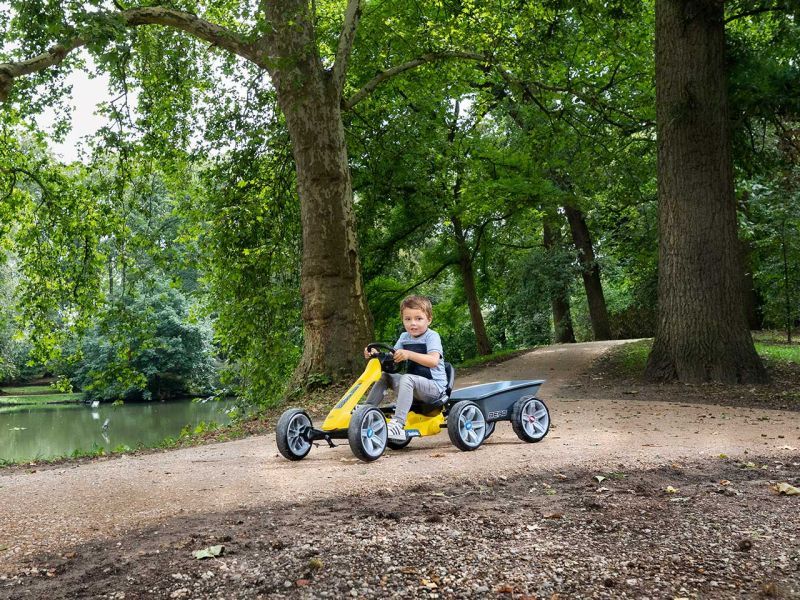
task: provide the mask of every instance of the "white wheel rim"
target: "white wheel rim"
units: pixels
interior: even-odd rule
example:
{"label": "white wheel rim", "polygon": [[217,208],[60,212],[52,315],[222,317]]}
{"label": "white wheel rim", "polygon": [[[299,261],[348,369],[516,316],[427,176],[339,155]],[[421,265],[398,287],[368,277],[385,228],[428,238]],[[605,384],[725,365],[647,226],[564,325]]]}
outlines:
{"label": "white wheel rim", "polygon": [[485,420],[481,411],[477,406],[472,405],[464,408],[458,416],[458,427],[459,435],[464,443],[471,447],[477,447],[484,440],[486,425]]}
{"label": "white wheel rim", "polygon": [[287,443],[292,453],[298,456],[302,455],[310,449],[311,444],[302,434],[304,429],[311,426],[311,420],[304,414],[300,413],[291,418],[287,428]]}
{"label": "white wheel rim", "polygon": [[521,420],[523,428],[528,436],[533,439],[540,439],[546,434],[549,424],[549,414],[544,404],[536,398],[533,398],[524,405],[521,416]]}
{"label": "white wheel rim", "polygon": [[387,426],[383,413],[377,410],[369,410],[361,422],[360,435],[361,444],[366,454],[372,457],[380,456],[383,452],[386,446],[387,440]]}

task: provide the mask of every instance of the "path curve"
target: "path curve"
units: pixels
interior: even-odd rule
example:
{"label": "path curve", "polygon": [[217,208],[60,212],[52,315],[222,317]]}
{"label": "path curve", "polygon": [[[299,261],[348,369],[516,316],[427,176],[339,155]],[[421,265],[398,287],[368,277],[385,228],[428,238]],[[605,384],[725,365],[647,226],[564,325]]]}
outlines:
{"label": "path curve", "polygon": [[540,378],[548,380],[539,392],[550,406],[553,428],[542,444],[524,444],[518,440],[507,423],[500,423],[494,436],[475,452],[462,453],[451,445],[446,434],[415,440],[406,450],[388,453],[375,463],[365,464],[354,459],[348,447],[314,448],[305,460],[295,463],[284,460],[276,451],[274,435],[263,435],[235,441],[138,456],[130,456],[32,472],[0,472],[0,572],[10,571],[27,557],[94,539],[111,537],[173,517],[304,501],[380,489],[398,489],[405,485],[452,478],[475,478],[535,471],[556,471],[577,465],[618,470],[621,465],[642,467],[683,459],[750,453],[786,457],[800,442],[797,412],[627,400],[567,399],[560,393],[570,381],[617,341],[548,346],[456,380],[458,387],[495,380]]}

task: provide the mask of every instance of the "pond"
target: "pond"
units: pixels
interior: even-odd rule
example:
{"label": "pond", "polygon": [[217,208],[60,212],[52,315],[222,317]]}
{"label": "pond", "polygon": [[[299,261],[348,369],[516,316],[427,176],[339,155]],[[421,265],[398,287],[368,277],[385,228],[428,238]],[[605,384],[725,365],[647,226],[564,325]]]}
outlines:
{"label": "pond", "polygon": [[31,406],[0,406],[0,460],[15,461],[52,458],[71,454],[77,450],[89,451],[100,446],[107,451],[122,446],[135,447],[156,445],[168,437],[177,437],[185,426],[194,428],[202,422],[224,425],[231,422],[227,412],[234,404],[233,400],[193,402],[189,399],[168,402],[128,403],[118,406],[103,404],[96,408],[83,404]]}

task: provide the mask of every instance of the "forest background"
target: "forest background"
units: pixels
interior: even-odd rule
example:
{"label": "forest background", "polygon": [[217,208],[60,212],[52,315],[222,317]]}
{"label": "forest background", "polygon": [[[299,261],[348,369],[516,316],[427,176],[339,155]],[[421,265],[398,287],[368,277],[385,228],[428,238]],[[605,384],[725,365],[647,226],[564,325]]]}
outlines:
{"label": "forest background", "polygon": [[[273,405],[288,393],[348,378],[363,367],[359,350],[368,340],[392,341],[398,334],[398,300],[418,292],[434,300],[434,320],[451,362],[553,342],[656,336],[647,374],[655,379],[758,381],[765,377],[748,331],[778,327],[790,341],[800,318],[800,87],[798,2],[471,1],[165,2],[160,3],[31,1],[0,2],[0,261],[0,380],[18,381],[52,373],[62,386],[101,400],[166,398],[183,394],[235,394],[250,404]],[[51,144],[69,131],[67,73],[88,68],[108,74],[114,99],[101,106],[109,123],[87,142],[83,159],[65,164],[52,154]],[[48,107],[60,116],[54,133],[40,131],[32,118]]]}

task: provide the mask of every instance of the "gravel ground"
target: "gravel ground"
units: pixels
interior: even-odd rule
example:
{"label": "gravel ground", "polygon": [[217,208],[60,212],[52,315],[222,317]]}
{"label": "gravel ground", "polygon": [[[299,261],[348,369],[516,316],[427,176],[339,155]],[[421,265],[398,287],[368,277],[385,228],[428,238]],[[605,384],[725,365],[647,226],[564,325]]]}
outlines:
{"label": "gravel ground", "polygon": [[[673,463],[634,472],[617,466],[601,471],[579,470],[416,485],[399,495],[388,489],[334,499],[170,520],[159,527],[131,532],[119,539],[82,545],[31,561],[23,572],[0,578],[0,598],[20,598],[406,598],[800,598],[800,548],[798,544],[800,497],[776,493],[776,483],[800,484],[799,455],[789,462],[766,457],[747,460],[721,459],[685,464]],[[191,552],[216,544],[224,547],[220,557],[197,561]]]}
{"label": "gravel ground", "polygon": [[[783,399],[800,387],[789,373],[781,391],[775,387],[755,388],[742,400],[741,387],[714,388],[715,403],[699,402],[661,387],[592,386],[593,377],[610,378],[590,364],[615,342],[547,347],[487,369],[460,374],[456,387],[492,380],[546,378],[542,393],[551,408],[552,432],[539,444],[520,443],[506,423],[477,452],[458,452],[443,435],[422,439],[369,465],[356,461],[347,447],[314,449],[301,463],[291,463],[278,456],[272,435],[158,453],[67,464],[0,470],[0,598],[514,598],[800,598],[800,496],[778,493],[780,483],[800,487],[800,413]],[[199,561],[191,553],[217,544],[224,547],[220,556]],[[775,401],[762,409],[760,400],[767,395]]]}

